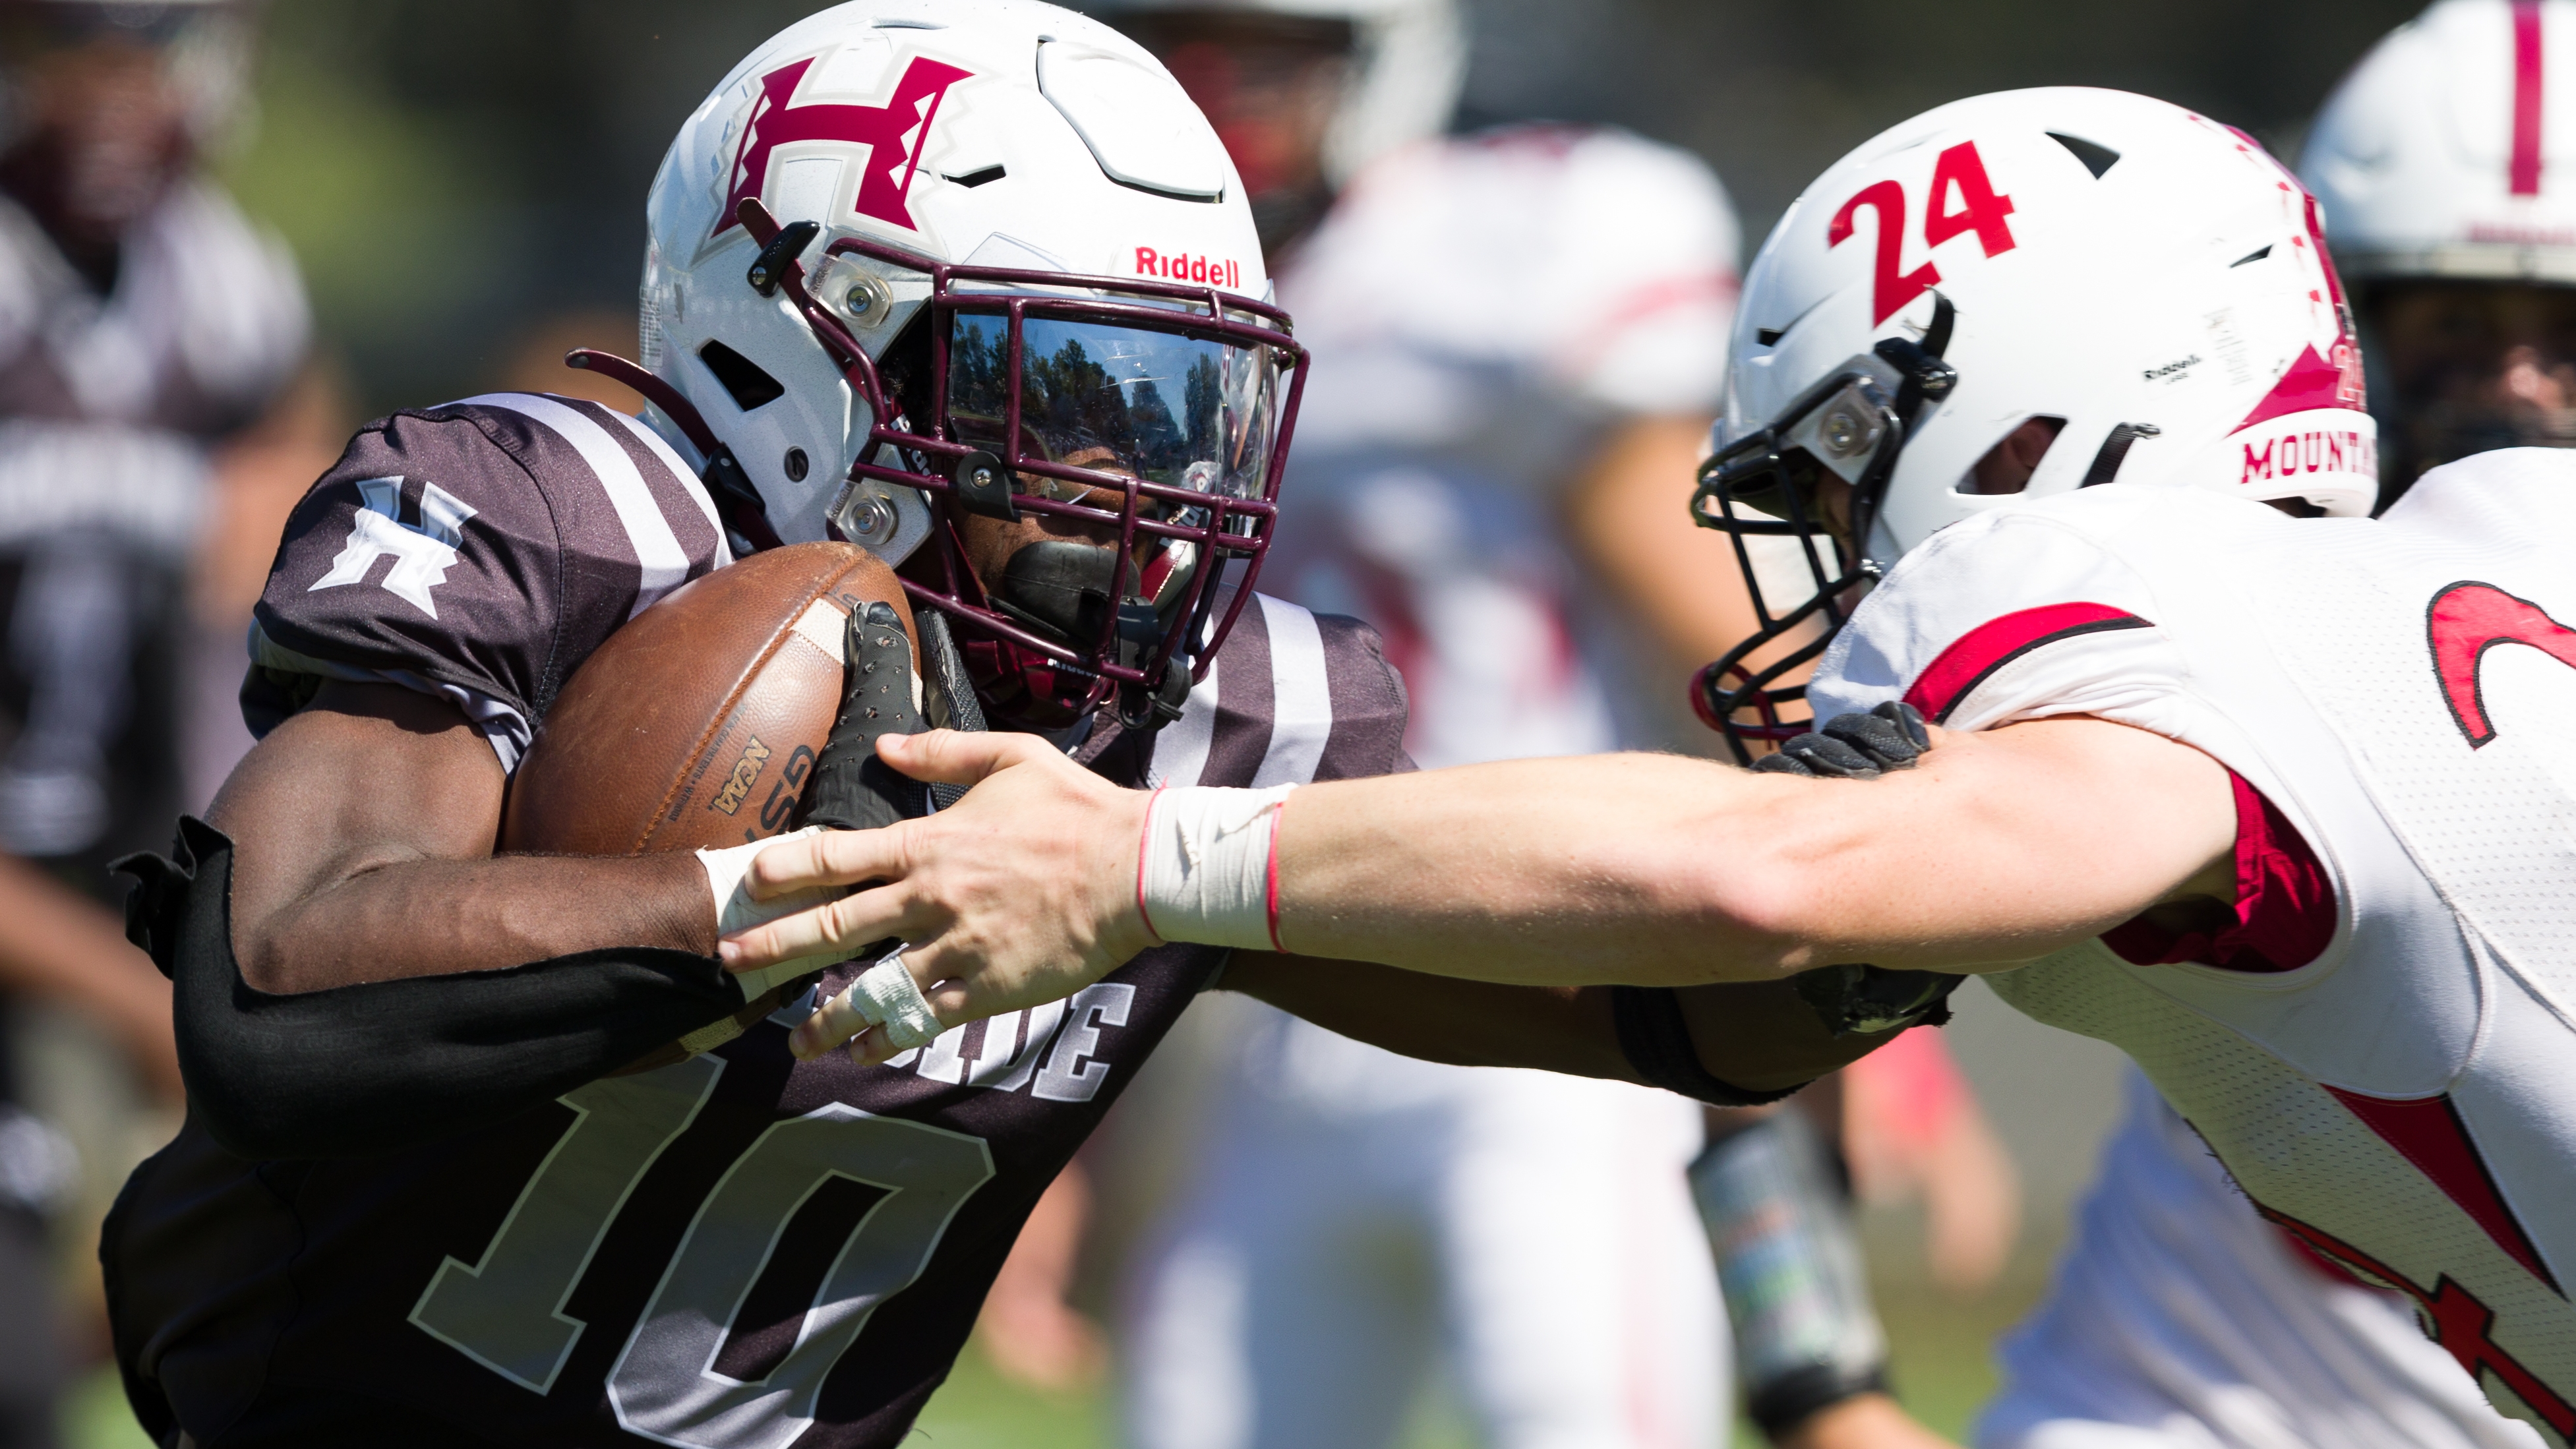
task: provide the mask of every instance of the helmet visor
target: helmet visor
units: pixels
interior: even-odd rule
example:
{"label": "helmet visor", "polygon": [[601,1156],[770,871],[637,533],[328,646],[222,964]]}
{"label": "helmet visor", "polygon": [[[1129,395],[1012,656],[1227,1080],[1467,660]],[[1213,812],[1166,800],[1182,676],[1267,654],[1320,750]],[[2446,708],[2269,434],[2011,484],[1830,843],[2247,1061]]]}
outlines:
{"label": "helmet visor", "polygon": [[[960,311],[953,317],[947,372],[948,421],[954,438],[1001,456],[1135,478],[1145,482],[1243,500],[1263,497],[1276,427],[1280,371],[1272,349],[1102,321],[1028,317],[1023,324],[1015,367],[1008,316]],[[1015,491],[1046,493],[1047,480],[1020,472]],[[1008,445],[1016,423],[1017,448]]]}

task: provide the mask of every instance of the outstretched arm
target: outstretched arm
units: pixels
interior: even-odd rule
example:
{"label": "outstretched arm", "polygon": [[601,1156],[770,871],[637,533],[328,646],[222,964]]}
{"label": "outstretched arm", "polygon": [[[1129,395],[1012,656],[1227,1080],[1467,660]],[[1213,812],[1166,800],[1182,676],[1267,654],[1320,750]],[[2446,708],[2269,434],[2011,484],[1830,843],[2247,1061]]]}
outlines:
{"label": "outstretched arm", "polygon": [[[1223,984],[1340,1034],[1411,1057],[1457,1065],[1519,1067],[1633,1082],[1646,1081],[1620,1044],[1608,987],[1516,986],[1427,975],[1369,963],[1239,951],[1227,968]],[[1729,1086],[1764,1095],[1798,1087],[1869,1053],[1895,1034],[1831,1036],[1811,1007],[1785,982],[1762,982],[1686,988],[1677,993],[1682,1018],[1703,1069]]]}
{"label": "outstretched arm", "polygon": [[[2068,718],[1943,739],[1917,769],[1870,783],[1767,775],[1671,757],[1624,755],[1503,764],[1309,786],[1290,798],[1274,850],[1278,940],[1296,952],[1519,985],[1683,985],[1776,980],[1812,967],[1860,960],[1891,968],[1986,969],[2037,958],[2168,901],[2199,895],[2232,899],[2233,793],[2224,767],[2188,746],[2114,723]],[[1138,846],[1148,798],[1069,767],[1038,743],[934,733],[886,745],[887,760],[919,777],[976,784],[960,807],[878,832],[832,834],[773,848],[754,867],[759,890],[874,881],[874,887],[728,940],[722,954],[736,968],[895,935],[915,944],[905,958],[944,1021],[960,1021],[1063,994],[1152,942],[1138,905]]]}

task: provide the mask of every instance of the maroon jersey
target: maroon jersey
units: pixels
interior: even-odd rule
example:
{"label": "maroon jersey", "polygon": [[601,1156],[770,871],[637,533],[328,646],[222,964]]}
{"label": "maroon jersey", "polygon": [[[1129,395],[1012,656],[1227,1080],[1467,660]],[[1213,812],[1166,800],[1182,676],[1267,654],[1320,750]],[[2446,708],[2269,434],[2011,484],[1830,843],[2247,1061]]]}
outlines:
{"label": "maroon jersey", "polygon": [[[515,1445],[881,1446],[898,1443],[966,1340],[987,1288],[1033,1204],[1225,955],[1209,947],[1155,948],[1067,999],[958,1028],[882,1067],[792,1059],[789,1009],[714,1052],[652,1073],[600,1080],[496,1128],[368,1161],[249,1162],[227,1156],[194,1126],[135,1173],[103,1242],[121,1363],[149,1428],[184,1427],[200,1445],[488,1442]],[[548,400],[594,424],[616,451],[580,453],[536,400],[507,396],[373,424],[295,515],[259,615],[265,649],[247,703],[277,712],[322,676],[403,681],[473,707],[507,762],[571,668],[649,598],[724,561],[695,482],[603,409]],[[1259,598],[1176,723],[1149,736],[1099,716],[1075,756],[1117,783],[1249,785],[1359,776],[1403,769],[1404,692],[1366,626]],[[625,459],[687,557],[679,575],[661,572],[596,473]],[[442,551],[353,562],[390,534],[444,529]]]}

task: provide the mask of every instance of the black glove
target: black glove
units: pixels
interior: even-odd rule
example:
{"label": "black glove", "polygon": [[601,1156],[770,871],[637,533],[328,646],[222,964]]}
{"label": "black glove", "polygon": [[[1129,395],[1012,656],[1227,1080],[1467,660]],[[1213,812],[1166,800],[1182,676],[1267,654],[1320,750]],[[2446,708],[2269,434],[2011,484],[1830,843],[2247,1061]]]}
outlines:
{"label": "black glove", "polygon": [[[1965,976],[1925,971],[1893,971],[1862,964],[1844,964],[1808,971],[1793,978],[1800,994],[1834,1036],[1877,1033],[1918,1025],[1943,1025],[1950,1017],[1947,998]],[[1865,713],[1847,713],[1831,719],[1821,730],[1799,735],[1753,765],[1755,771],[1865,780],[1912,766],[1931,745],[1922,715],[1910,704],[1890,700]]]}
{"label": "black glove", "polygon": [[1847,713],[1833,718],[1820,729],[1793,737],[1775,754],[1763,757],[1751,767],[1758,771],[1836,778],[1873,779],[1888,771],[1910,768],[1931,745],[1923,717],[1912,705],[1890,700],[1865,713]]}
{"label": "black glove", "polygon": [[928,799],[924,785],[898,773],[876,757],[876,742],[887,735],[919,733],[924,724],[916,704],[910,640],[892,606],[878,601],[852,612],[845,627],[845,697],[831,734],[816,763],[806,799],[803,823],[842,829],[875,829],[927,813]]}
{"label": "black glove", "polygon": [[1921,1025],[1940,1026],[1950,1021],[1949,995],[1967,978],[1963,975],[1917,970],[1890,970],[1862,964],[1843,964],[1798,973],[1791,981],[1833,1036],[1869,1035]]}

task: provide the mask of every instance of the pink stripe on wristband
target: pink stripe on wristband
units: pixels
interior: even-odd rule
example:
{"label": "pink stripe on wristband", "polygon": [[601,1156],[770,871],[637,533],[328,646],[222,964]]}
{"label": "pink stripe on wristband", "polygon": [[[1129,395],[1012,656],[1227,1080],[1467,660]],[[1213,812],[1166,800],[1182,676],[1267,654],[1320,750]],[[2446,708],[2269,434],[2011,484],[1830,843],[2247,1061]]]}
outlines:
{"label": "pink stripe on wristband", "polygon": [[1152,922],[1146,900],[1146,861],[1165,787],[1158,786],[1151,794],[1139,842],[1135,891],[1137,908],[1142,922],[1158,944],[1164,943],[1162,935]]}
{"label": "pink stripe on wristband", "polygon": [[1273,950],[1287,954],[1280,938],[1280,910],[1279,891],[1278,834],[1286,803],[1284,796],[1270,809],[1269,834],[1266,868],[1265,909],[1267,931]]}

